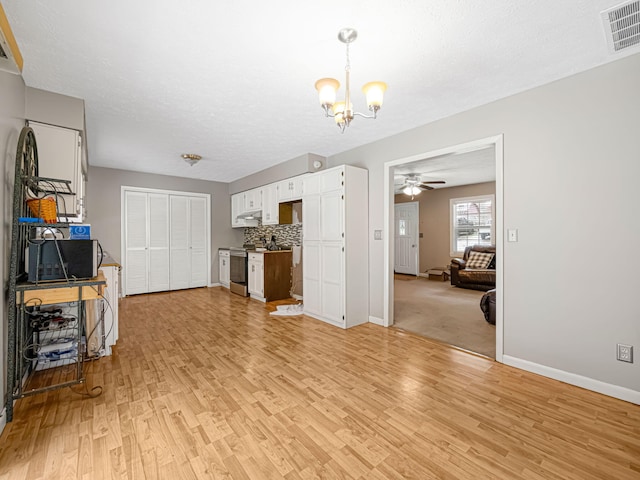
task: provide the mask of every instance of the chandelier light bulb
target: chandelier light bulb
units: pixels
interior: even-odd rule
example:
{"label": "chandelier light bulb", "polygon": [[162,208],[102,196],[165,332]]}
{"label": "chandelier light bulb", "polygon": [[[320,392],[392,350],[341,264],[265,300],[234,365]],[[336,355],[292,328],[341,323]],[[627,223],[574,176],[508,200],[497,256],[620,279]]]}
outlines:
{"label": "chandelier light bulb", "polygon": [[384,94],[387,88],[386,83],[379,81],[374,81],[366,84],[361,88],[366,97],[367,105],[370,110],[378,109],[382,106]]}
{"label": "chandelier light bulb", "polygon": [[315,88],[318,90],[319,96],[320,105],[324,107],[331,107],[336,101],[337,91],[340,87],[340,83],[336,79],[330,78],[325,78],[318,80],[315,84]]}

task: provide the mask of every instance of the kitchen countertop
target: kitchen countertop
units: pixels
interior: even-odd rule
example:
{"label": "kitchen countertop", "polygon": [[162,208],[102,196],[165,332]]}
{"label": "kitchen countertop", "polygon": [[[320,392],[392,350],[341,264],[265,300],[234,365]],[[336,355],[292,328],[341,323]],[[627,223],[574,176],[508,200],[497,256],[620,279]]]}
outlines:
{"label": "kitchen countertop", "polygon": [[121,269],[121,265],[116,261],[108,254],[105,254],[102,260],[101,266],[106,266],[104,267],[110,266],[114,266],[120,269]]}

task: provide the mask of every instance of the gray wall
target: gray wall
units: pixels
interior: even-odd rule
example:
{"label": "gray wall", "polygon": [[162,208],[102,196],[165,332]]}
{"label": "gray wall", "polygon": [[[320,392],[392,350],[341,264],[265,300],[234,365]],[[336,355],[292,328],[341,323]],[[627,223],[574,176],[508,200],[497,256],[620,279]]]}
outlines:
{"label": "gray wall", "polygon": [[504,228],[519,228],[519,242],[504,244],[504,355],[640,392],[640,361],[631,364],[615,361],[616,342],[631,344],[640,350],[640,319],[636,297],[639,285],[636,269],[620,261],[621,256],[640,245],[640,226],[636,194],[640,168],[640,53],[588,71],[424,126],[329,158],[329,166],[351,164],[369,168],[370,287],[370,315],[383,318],[383,242],[373,240],[373,230],[383,229],[383,163],[499,134],[504,134]]}
{"label": "gray wall", "polygon": [[[12,216],[14,171],[18,137],[25,121],[25,85],[21,76],[0,71],[0,145],[3,155],[2,169],[0,171],[0,181],[3,186],[2,208],[3,212],[3,234],[0,238],[0,269],[3,275],[3,292],[6,291],[9,269],[10,241]],[[1,337],[0,348],[0,370],[2,377],[0,384],[0,397],[3,401],[0,411],[4,408],[4,401],[6,390],[7,306],[7,296],[3,294],[0,312]]]}
{"label": "gray wall", "polygon": [[220,247],[241,246],[243,241],[243,229],[231,229],[231,210],[228,184],[184,178],[127,171],[97,167],[90,167],[87,189],[87,221],[92,225],[92,237],[97,238],[101,244],[117,261],[121,262],[121,186],[128,186],[198,193],[211,194],[211,283],[217,283],[219,275],[217,249]]}
{"label": "gray wall", "polygon": [[[281,163],[269,168],[230,183],[229,188],[230,193],[233,194],[266,185],[295,176],[301,175],[305,173],[314,172],[326,168],[326,158],[315,154],[309,153]],[[323,164],[319,169],[313,168],[313,161],[318,160]]]}
{"label": "gray wall", "polygon": [[403,194],[395,195],[395,203],[404,203],[414,201],[419,202],[419,231],[424,237],[419,239],[419,271],[423,273],[431,268],[442,267],[450,265],[450,200],[454,198],[460,198],[495,194],[495,182],[487,182],[478,184],[436,189],[429,191],[424,191],[411,201],[411,197]]}
{"label": "gray wall", "polygon": [[84,132],[84,100],[39,89],[27,87],[26,96],[26,118],[40,122],[78,130]]}

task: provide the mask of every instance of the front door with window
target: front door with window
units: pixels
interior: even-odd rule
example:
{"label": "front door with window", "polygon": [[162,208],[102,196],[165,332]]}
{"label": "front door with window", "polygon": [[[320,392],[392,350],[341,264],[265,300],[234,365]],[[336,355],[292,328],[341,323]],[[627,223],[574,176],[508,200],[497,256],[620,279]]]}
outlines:
{"label": "front door with window", "polygon": [[400,273],[414,275],[418,276],[418,202],[395,204],[395,256],[394,269],[396,273]]}

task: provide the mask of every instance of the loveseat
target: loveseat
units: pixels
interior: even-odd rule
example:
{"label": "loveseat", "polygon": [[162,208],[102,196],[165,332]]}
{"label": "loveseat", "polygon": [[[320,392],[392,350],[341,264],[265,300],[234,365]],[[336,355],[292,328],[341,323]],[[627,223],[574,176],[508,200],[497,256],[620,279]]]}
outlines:
{"label": "loveseat", "polygon": [[463,288],[486,291],[496,288],[496,282],[495,255],[496,250],[495,246],[486,246],[474,245],[466,248],[462,259],[458,258],[452,259],[450,267],[451,279],[451,285]]}

